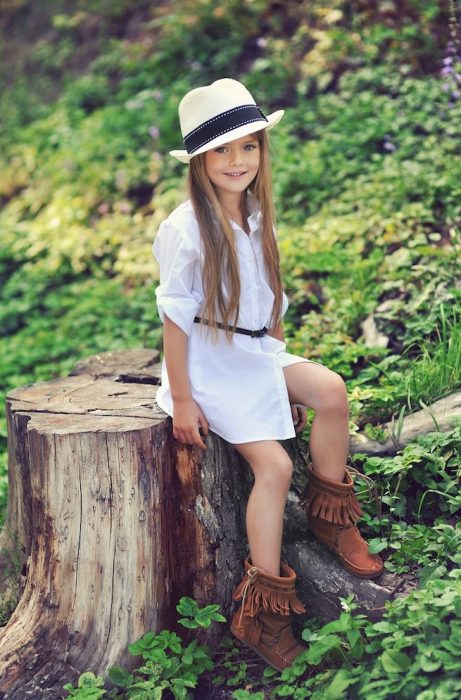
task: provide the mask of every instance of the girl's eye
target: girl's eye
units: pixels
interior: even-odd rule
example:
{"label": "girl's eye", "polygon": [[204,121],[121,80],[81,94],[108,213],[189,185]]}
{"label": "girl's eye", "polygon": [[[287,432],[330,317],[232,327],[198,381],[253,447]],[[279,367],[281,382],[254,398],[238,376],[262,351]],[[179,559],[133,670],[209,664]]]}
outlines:
{"label": "girl's eye", "polygon": [[220,146],[222,147],[218,147],[214,149],[215,152],[220,153],[224,153],[226,149],[225,148],[224,146]]}
{"label": "girl's eye", "polygon": [[256,145],[252,144],[246,144],[244,148],[248,151],[252,151],[252,150],[256,149]]}

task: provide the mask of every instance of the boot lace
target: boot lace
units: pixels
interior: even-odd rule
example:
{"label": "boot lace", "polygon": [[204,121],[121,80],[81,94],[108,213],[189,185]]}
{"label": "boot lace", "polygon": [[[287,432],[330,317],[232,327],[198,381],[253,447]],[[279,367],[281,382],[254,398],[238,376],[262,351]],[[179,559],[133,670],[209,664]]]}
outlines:
{"label": "boot lace", "polygon": [[242,589],[242,602],[239,620],[239,626],[241,626],[242,618],[245,605],[246,596],[249,589],[251,585],[253,585],[257,578],[258,571],[257,567],[252,566],[247,572],[247,578]]}
{"label": "boot lace", "polygon": [[347,467],[348,472],[365,482],[366,488],[365,492],[366,492],[369,499],[373,498],[376,504],[377,515],[380,520],[382,513],[382,503],[380,498],[378,492],[376,485],[373,479],[349,465]]}

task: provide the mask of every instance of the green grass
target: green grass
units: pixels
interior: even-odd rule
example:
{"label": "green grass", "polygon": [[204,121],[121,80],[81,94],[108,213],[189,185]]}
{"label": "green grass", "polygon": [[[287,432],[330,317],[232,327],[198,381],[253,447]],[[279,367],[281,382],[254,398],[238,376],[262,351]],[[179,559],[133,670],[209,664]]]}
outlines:
{"label": "green grass", "polygon": [[458,309],[446,310],[443,304],[440,308],[440,319],[434,330],[435,336],[435,341],[421,346],[416,350],[422,354],[414,363],[407,379],[407,402],[410,410],[416,410],[420,407],[425,407],[431,402],[461,388],[461,319]]}

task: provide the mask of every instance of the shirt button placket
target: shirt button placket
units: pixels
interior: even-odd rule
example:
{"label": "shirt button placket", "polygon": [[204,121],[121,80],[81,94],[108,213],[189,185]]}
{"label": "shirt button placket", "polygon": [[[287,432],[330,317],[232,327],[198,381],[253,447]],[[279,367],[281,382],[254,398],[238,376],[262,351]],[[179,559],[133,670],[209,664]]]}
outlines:
{"label": "shirt button placket", "polygon": [[251,249],[251,254],[249,255],[251,275],[251,312],[252,326],[251,330],[259,330],[260,326],[259,321],[259,306],[260,308],[259,299],[258,266],[256,254],[250,237],[247,238]]}

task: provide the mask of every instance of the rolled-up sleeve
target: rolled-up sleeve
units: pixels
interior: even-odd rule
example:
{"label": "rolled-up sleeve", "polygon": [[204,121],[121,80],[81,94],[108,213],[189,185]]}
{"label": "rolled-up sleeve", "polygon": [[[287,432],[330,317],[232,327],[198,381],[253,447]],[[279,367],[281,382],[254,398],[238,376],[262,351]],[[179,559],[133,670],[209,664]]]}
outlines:
{"label": "rolled-up sleeve", "polygon": [[179,230],[165,221],[160,226],[152,247],[152,251],[159,264],[160,276],[160,283],[155,290],[158,310],[161,321],[167,316],[189,336],[193,323],[203,299],[200,291],[194,288],[195,271],[200,262],[200,251],[184,230]]}

